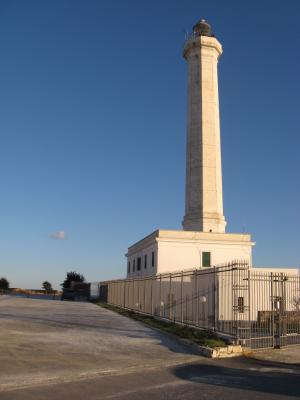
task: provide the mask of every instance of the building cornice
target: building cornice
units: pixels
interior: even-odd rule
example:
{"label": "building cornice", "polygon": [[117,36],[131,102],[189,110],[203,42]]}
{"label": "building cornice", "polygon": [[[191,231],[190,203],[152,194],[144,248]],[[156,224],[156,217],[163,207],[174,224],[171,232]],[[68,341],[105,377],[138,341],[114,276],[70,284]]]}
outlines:
{"label": "building cornice", "polygon": [[251,239],[251,235],[249,234],[230,233],[204,232],[193,231],[173,230],[157,230],[152,233],[141,240],[135,243],[128,248],[128,252],[125,256],[130,256],[131,254],[135,254],[154,244],[159,242],[164,243],[170,242],[177,243],[202,243],[215,245],[219,245],[223,243],[227,245],[238,245],[253,246],[256,244]]}
{"label": "building cornice", "polygon": [[238,242],[251,242],[251,235],[246,233],[241,234],[239,233],[230,233],[208,232],[193,231],[175,230],[158,230],[158,236],[160,240],[164,238],[169,239],[176,239],[183,240],[181,239],[192,240],[204,240],[216,242],[224,241],[228,242],[229,241]]}

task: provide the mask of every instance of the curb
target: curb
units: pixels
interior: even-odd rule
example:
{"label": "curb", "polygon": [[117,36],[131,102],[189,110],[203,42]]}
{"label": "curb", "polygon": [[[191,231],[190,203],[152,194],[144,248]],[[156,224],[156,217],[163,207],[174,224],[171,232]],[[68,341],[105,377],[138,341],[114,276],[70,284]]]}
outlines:
{"label": "curb", "polygon": [[239,345],[230,345],[228,346],[222,347],[212,348],[201,346],[199,346],[200,350],[201,351],[203,356],[211,358],[227,358],[238,357],[243,355],[243,350],[241,346]]}
{"label": "curb", "polygon": [[149,325],[145,324],[141,321],[136,321],[141,323],[151,329],[159,332],[163,334],[168,336],[174,340],[192,349],[195,354],[203,356],[209,358],[229,358],[242,356],[244,355],[244,351],[241,345],[231,345],[213,348],[199,345],[191,340],[180,337],[172,333],[164,331],[156,327],[153,327]]}
{"label": "curb", "polygon": [[196,343],[187,339],[185,339],[175,336],[177,335],[172,335],[172,337],[174,337],[178,340],[184,344],[190,346],[188,347],[192,347],[195,353],[208,358],[227,358],[238,357],[244,355],[244,353],[243,349],[241,345],[231,345],[220,347],[213,348],[199,345]]}

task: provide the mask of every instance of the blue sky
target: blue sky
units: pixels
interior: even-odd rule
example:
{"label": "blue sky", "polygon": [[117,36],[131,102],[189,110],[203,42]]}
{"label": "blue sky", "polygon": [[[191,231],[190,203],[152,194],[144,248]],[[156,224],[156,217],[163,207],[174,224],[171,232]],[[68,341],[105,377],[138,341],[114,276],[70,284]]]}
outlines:
{"label": "blue sky", "polygon": [[[45,278],[58,287],[67,270],[76,270],[92,281],[125,276],[125,254],[128,246],[156,229],[180,229],[184,210],[185,147],[187,96],[187,69],[181,54],[185,31],[201,18],[207,18],[225,50],[219,65],[219,77],[224,195],[224,208],[228,232],[250,232],[257,243],[254,252],[254,263],[261,266],[298,266],[300,258],[300,155],[300,73],[300,4],[297,0],[241,2],[237,1],[153,0],[104,1],[88,0],[0,0],[0,178],[0,275],[6,276],[14,286],[39,288]],[[61,231],[66,233],[66,240],[55,239],[49,236]]]}

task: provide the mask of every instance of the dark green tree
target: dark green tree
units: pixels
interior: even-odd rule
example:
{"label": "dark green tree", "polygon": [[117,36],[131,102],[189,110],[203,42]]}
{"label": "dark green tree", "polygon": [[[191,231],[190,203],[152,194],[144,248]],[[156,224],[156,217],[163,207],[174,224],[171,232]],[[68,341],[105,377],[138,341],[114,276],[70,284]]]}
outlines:
{"label": "dark green tree", "polygon": [[42,284],[42,286],[46,293],[51,293],[53,291],[52,284],[50,282],[46,281],[45,280]]}
{"label": "dark green tree", "polygon": [[85,277],[82,275],[74,271],[69,271],[71,272],[67,272],[66,277],[62,284],[60,285],[64,288],[70,288],[71,286],[71,282],[85,282]]}
{"label": "dark green tree", "polygon": [[9,289],[9,285],[10,285],[8,280],[6,278],[2,277],[1,279],[0,277],[0,289],[5,290]]}

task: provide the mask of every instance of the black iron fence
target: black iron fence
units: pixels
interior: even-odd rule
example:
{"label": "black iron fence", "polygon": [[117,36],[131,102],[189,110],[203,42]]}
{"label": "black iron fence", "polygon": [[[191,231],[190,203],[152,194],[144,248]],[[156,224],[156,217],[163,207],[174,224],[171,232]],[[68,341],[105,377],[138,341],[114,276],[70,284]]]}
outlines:
{"label": "black iron fence", "polygon": [[128,279],[99,282],[99,295],[102,300],[114,305],[177,322],[201,328],[207,328],[231,336],[234,341],[248,347],[254,348],[282,346],[300,343],[300,286],[299,275],[295,273],[261,271],[250,267],[245,261],[236,261],[225,265],[200,269]]}

